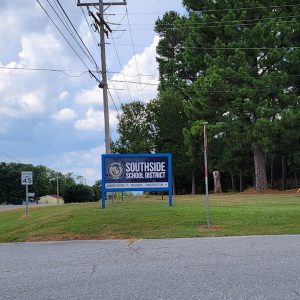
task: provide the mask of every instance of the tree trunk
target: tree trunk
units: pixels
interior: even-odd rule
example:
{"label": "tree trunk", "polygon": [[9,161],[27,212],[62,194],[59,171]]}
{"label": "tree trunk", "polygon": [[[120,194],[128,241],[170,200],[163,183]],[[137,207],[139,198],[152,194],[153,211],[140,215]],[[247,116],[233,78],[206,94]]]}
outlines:
{"label": "tree trunk", "polygon": [[214,192],[217,193],[221,193],[222,191],[220,179],[220,175],[219,171],[213,171],[214,185]]}
{"label": "tree trunk", "polygon": [[284,154],[282,157],[282,190],[286,190],[286,157]]}
{"label": "tree trunk", "polygon": [[271,175],[270,173],[271,177],[270,175],[271,179],[271,189],[274,189],[274,158],[272,155],[271,162],[271,173],[270,171]]}
{"label": "tree trunk", "polygon": [[244,187],[243,184],[244,186],[243,181],[243,172],[244,171],[240,170],[240,192],[243,192],[244,191]]}
{"label": "tree trunk", "polygon": [[266,169],[264,155],[262,151],[258,146],[254,151],[254,156],[255,176],[255,189],[258,191],[262,191],[267,189],[267,182]]}
{"label": "tree trunk", "polygon": [[192,173],[192,195],[195,195],[196,193],[196,182],[195,175],[196,175],[194,170]]}
{"label": "tree trunk", "polygon": [[235,184],[234,175],[232,171],[231,173],[231,177],[232,191],[235,191]]}

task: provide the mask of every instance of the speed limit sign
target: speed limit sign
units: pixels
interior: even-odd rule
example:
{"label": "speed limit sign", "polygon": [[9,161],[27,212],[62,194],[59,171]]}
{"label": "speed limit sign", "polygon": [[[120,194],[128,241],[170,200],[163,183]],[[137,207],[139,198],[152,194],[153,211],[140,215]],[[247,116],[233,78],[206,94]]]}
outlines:
{"label": "speed limit sign", "polygon": [[32,185],[33,183],[33,178],[32,171],[22,171],[21,174],[21,184],[24,185]]}

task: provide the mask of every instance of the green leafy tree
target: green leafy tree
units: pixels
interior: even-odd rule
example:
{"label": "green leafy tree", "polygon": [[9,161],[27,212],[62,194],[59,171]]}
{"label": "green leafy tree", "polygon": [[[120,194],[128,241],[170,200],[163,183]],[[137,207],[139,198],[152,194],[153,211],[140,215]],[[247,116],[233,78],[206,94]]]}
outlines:
{"label": "green leafy tree", "polygon": [[122,113],[118,120],[117,132],[119,133],[119,139],[112,143],[112,152],[117,153],[150,153],[155,151],[155,134],[153,126],[153,120],[150,119],[152,115],[147,104],[145,104],[139,101],[134,102],[122,105]]}
{"label": "green leafy tree", "polygon": [[92,185],[93,191],[93,197],[94,201],[100,201],[98,200],[102,199],[102,182],[101,180],[97,180],[93,186]]}
{"label": "green leafy tree", "polygon": [[93,188],[89,186],[82,184],[75,184],[67,187],[64,192],[63,196],[65,204],[66,203],[73,203],[90,202],[94,201],[94,195]]}
{"label": "green leafy tree", "polygon": [[[297,64],[299,56],[298,41],[300,27],[298,19],[292,19],[293,23],[282,21],[290,16],[299,15],[299,6],[293,6],[297,1],[290,1],[291,5],[279,9],[261,8],[257,9],[257,3],[252,1],[203,1],[185,0],[184,3],[190,14],[187,23],[190,29],[184,45],[184,61],[190,70],[195,72],[197,79],[193,81],[190,100],[186,105],[189,118],[191,122],[206,121],[214,128],[220,128],[218,134],[224,142],[224,148],[229,145],[228,141],[239,139],[243,141],[243,148],[252,149],[256,181],[255,186],[257,190],[263,190],[267,188],[267,179],[265,159],[265,155],[275,142],[275,138],[284,128],[284,122],[280,122],[287,111],[293,116],[299,106],[299,90],[293,83],[290,65]],[[277,1],[266,1],[265,6],[278,5]],[[232,151],[229,156],[233,157],[237,147],[226,148],[228,154],[228,149]]]}
{"label": "green leafy tree", "polygon": [[156,130],[157,130],[157,148],[159,152],[168,153],[172,153],[173,179],[173,193],[176,194],[180,190],[186,192],[186,178],[191,178],[193,171],[191,167],[190,160],[187,154],[187,150],[184,144],[184,139],[183,130],[187,123],[186,115],[184,111],[184,100],[181,94],[178,92],[170,90],[166,90],[161,93],[156,101],[156,109],[155,116],[153,117]]}

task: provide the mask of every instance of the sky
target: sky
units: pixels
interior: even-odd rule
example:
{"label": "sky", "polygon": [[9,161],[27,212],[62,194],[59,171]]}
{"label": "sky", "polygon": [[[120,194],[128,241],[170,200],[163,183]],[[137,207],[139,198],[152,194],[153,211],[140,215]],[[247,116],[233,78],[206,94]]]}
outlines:
{"label": "sky", "polygon": [[[105,153],[103,103],[102,92],[95,79],[89,75],[88,70],[95,71],[101,67],[99,50],[97,46],[99,35],[91,26],[92,20],[85,7],[81,8],[76,5],[77,0],[0,0],[0,37],[0,162],[21,162],[36,165],[44,165],[54,170],[64,173],[72,172],[75,176],[83,176],[90,185],[101,178],[101,154]],[[156,19],[171,9],[180,13],[185,13],[181,0],[127,0],[127,6],[110,6],[106,11],[106,20],[114,30],[106,41],[106,56],[108,76],[110,119],[110,133],[113,140],[117,139],[117,117],[121,112],[120,105],[137,100],[146,102],[154,98],[157,94],[158,75],[155,48],[159,39],[153,29]],[[89,58],[83,52],[72,37],[61,22],[58,16],[64,21],[66,18],[58,5],[62,6],[93,58]],[[19,70],[22,68],[61,70],[59,71],[40,71]],[[43,10],[41,4],[59,29],[58,30]],[[63,33],[67,41],[62,36],[59,31]],[[50,6],[56,10],[57,16]],[[82,3],[91,1],[81,0]]]}

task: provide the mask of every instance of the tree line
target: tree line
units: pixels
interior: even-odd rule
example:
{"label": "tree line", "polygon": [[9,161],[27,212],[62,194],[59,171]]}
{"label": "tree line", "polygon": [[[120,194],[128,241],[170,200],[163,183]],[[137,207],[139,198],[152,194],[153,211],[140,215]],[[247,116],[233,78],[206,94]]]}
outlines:
{"label": "tree line", "polygon": [[182,16],[172,10],[156,21],[155,30],[160,38],[157,48],[157,59],[159,67],[159,95],[148,103],[137,101],[123,105],[118,124],[119,139],[111,143],[115,153],[140,153],[171,152],[173,157],[174,188],[177,193],[194,193],[203,191],[203,124],[208,123],[209,159],[209,169],[211,174],[213,170],[220,170],[223,190],[243,190],[250,186],[260,191],[269,188],[284,189],[298,187],[300,170],[300,10],[299,1],[291,0],[279,4],[276,0],[260,1],[244,0],[209,1],[183,0],[187,15]]}
{"label": "tree line", "polygon": [[64,203],[95,201],[99,201],[101,197],[101,181],[96,181],[93,186],[89,186],[83,183],[82,176],[75,176],[71,173],[63,174],[50,169],[42,165],[34,166],[30,164],[12,163],[6,163],[2,162],[0,165],[0,204],[21,204],[26,198],[25,186],[21,184],[21,171],[33,171],[33,185],[28,185],[29,193],[35,193],[35,199],[38,200],[41,196],[50,195],[57,195],[57,179],[58,177],[59,189],[59,193],[64,199]]}

